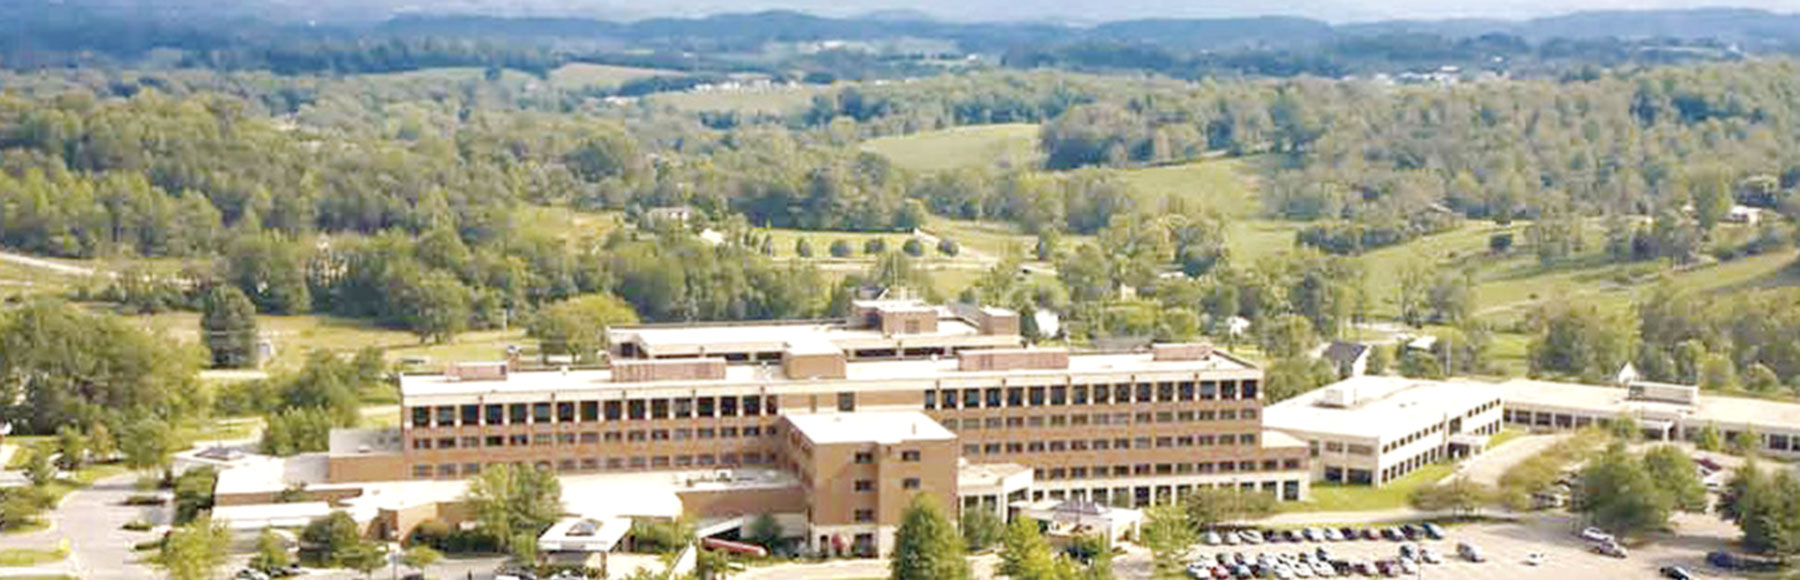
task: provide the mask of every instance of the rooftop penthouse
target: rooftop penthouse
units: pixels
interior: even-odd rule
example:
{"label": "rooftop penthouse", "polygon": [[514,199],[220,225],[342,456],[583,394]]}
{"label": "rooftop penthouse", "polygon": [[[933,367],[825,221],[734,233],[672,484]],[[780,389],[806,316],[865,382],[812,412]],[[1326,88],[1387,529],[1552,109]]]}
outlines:
{"label": "rooftop penthouse", "polygon": [[614,359],[653,359],[715,357],[732,362],[776,361],[793,348],[816,350],[828,346],[852,358],[901,358],[951,354],[965,349],[1020,347],[1018,314],[1010,310],[966,305],[934,306],[916,300],[870,300],[853,302],[853,314],[843,319],[714,323],[683,323],[619,326],[608,328]]}

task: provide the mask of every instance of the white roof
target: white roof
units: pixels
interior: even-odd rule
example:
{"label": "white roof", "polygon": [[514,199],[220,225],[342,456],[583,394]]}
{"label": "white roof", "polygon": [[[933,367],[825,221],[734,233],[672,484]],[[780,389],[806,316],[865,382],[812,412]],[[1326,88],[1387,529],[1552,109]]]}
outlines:
{"label": "white roof", "polygon": [[587,552],[610,552],[632,528],[632,520],[628,518],[601,518],[597,519],[571,518],[559,521],[544,532],[539,539],[539,548],[546,551]]}
{"label": "white roof", "polygon": [[609,337],[613,343],[635,342],[648,352],[661,356],[749,350],[778,351],[790,342],[823,341],[844,348],[870,348],[900,344],[929,345],[936,341],[959,345],[965,342],[1018,344],[1020,339],[1015,336],[982,335],[980,329],[960,319],[940,317],[935,331],[888,336],[878,328],[852,328],[837,320],[629,326],[609,328]]}
{"label": "white roof", "polygon": [[[1502,390],[1496,386],[1482,383],[1454,383],[1385,376],[1358,376],[1309,392],[1264,408],[1264,427],[1294,432],[1316,433],[1386,440],[1411,434],[1426,426],[1440,422],[1450,416],[1459,416],[1478,406],[1502,399]],[[1345,391],[1357,392],[1352,407],[1333,406],[1328,402]]]}
{"label": "white roof", "polygon": [[1661,401],[1627,399],[1628,391],[1624,388],[1520,379],[1501,384],[1508,402],[1552,409],[1565,409],[1593,414],[1615,415],[1627,412],[1641,417],[1682,418],[1688,423],[1715,423],[1721,426],[1750,425],[1766,429],[1800,430],[1800,404],[1773,400],[1700,394],[1696,404],[1690,405]]}
{"label": "white roof", "polygon": [[889,444],[903,441],[944,440],[954,439],[955,435],[929,417],[918,411],[894,411],[890,412],[867,412],[788,415],[787,419],[814,444],[869,443]]}
{"label": "white roof", "polygon": [[852,361],[846,363],[846,379],[788,379],[778,366],[748,365],[727,365],[725,379],[694,381],[662,381],[627,383],[613,382],[609,369],[554,370],[508,373],[506,378],[486,380],[455,380],[442,375],[403,375],[399,381],[403,397],[442,395],[484,395],[508,393],[574,392],[676,386],[771,386],[785,383],[828,384],[834,381],[859,382],[956,378],[961,377],[1014,377],[1092,373],[1171,373],[1254,369],[1249,364],[1218,353],[1206,360],[1156,361],[1149,352],[1136,353],[1072,354],[1068,369],[993,371],[961,371],[956,358]]}
{"label": "white roof", "polygon": [[325,502],[292,503],[215,506],[210,514],[214,520],[225,523],[229,529],[237,531],[256,530],[272,527],[283,528],[295,528],[304,526],[314,519],[329,515],[335,509]]}

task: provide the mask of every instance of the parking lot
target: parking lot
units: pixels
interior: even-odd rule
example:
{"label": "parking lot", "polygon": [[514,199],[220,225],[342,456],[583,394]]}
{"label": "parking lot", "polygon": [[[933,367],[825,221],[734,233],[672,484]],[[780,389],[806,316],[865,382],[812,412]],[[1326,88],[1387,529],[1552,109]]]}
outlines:
{"label": "parking lot", "polygon": [[[1706,551],[1729,549],[1728,541],[1735,536],[1735,530],[1706,514],[1679,514],[1676,518],[1679,533],[1661,536],[1633,548],[1628,558],[1618,559],[1590,553],[1587,543],[1574,536],[1574,520],[1562,515],[1542,516],[1515,523],[1506,522],[1473,524],[1446,527],[1446,538],[1436,541],[1421,537],[1413,543],[1433,549],[1444,558],[1442,564],[1422,564],[1415,578],[1498,579],[1539,578],[1562,580],[1593,578],[1655,578],[1662,566],[1677,565],[1702,578],[1728,576],[1703,564]],[[1311,552],[1322,546],[1328,549],[1334,558],[1364,561],[1396,559],[1401,541],[1362,539],[1332,542],[1280,542],[1257,545],[1219,546],[1199,545],[1194,552],[1197,556],[1211,557],[1220,552],[1242,552],[1252,560],[1257,553],[1284,553]],[[1478,545],[1487,560],[1481,563],[1468,562],[1455,554],[1459,541]],[[1536,567],[1525,563],[1527,553],[1543,553],[1544,560]]]}

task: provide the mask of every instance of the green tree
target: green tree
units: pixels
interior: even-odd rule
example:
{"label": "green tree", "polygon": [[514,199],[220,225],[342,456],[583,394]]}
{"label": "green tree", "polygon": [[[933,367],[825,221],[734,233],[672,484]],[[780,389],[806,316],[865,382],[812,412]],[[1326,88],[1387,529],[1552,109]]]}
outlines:
{"label": "green tree", "polygon": [[1710,423],[1702,427],[1696,442],[1696,447],[1701,450],[1715,452],[1721,450],[1723,446],[1721,435],[1716,425]]}
{"label": "green tree", "polygon": [[331,514],[311,520],[303,529],[300,536],[302,542],[318,548],[321,561],[330,566],[342,566],[348,558],[355,556],[354,551],[363,541],[360,527],[346,512],[334,510]]}
{"label": "green tree", "polygon": [[796,240],[794,253],[801,258],[812,258],[814,254],[814,249],[806,237],[801,237]]}
{"label": "green tree", "polygon": [[923,244],[917,237],[910,237],[902,244],[902,251],[909,256],[915,258],[919,258],[923,256],[925,249]]}
{"label": "green tree", "polygon": [[1441,379],[1445,377],[1445,372],[1437,357],[1427,352],[1408,348],[1402,353],[1399,361],[1398,370],[1401,375],[1410,378]]}
{"label": "green tree", "polygon": [[412,330],[422,343],[447,343],[457,334],[466,329],[472,316],[471,291],[451,273],[440,270],[431,270],[419,277],[403,279],[394,291],[395,311],[392,318]]}
{"label": "green tree", "polygon": [[1702,360],[1700,376],[1700,387],[1711,390],[1731,390],[1737,388],[1738,382],[1735,366],[1729,358],[1723,354],[1713,353],[1708,355]]}
{"label": "green tree", "polygon": [[114,460],[118,452],[118,443],[105,423],[97,422],[90,428],[87,439],[93,459],[97,462],[105,463]]}
{"label": "green tree", "polygon": [[521,465],[501,464],[483,470],[470,481],[465,499],[472,509],[479,527],[507,548],[517,536],[535,537],[562,515],[561,492],[559,481],[552,472]]}
{"label": "green tree", "polygon": [[128,467],[139,470],[162,469],[167,467],[175,450],[183,445],[178,432],[167,423],[159,420],[144,420],[131,423],[126,427],[125,436],[120,442],[121,452]]}
{"label": "green tree", "polygon": [[1184,506],[1190,521],[1199,528],[1209,528],[1227,523],[1261,518],[1275,513],[1276,501],[1269,493],[1247,492],[1234,488],[1199,488],[1185,498]]}
{"label": "green tree", "polygon": [[244,368],[257,366],[258,323],[254,305],[241,289],[231,285],[216,284],[208,293],[203,303],[203,313],[200,323],[203,342],[210,353],[212,366],[220,368]]}
{"label": "green tree", "polygon": [[151,562],[161,569],[173,580],[210,580],[217,577],[218,569],[225,565],[229,556],[230,532],[222,522],[216,522],[203,518],[175,528],[166,538],[159,553]]}
{"label": "green tree", "polygon": [[442,554],[429,546],[421,545],[415,545],[406,549],[401,557],[401,564],[421,571],[442,559]]}
{"label": "green tree", "polygon": [[58,456],[56,462],[58,468],[67,471],[73,471],[79,468],[84,464],[89,453],[89,445],[88,438],[78,429],[72,425],[66,425],[57,430],[57,447]]}
{"label": "green tree", "polygon": [[1379,345],[1370,345],[1370,351],[1365,371],[1368,375],[1385,375],[1393,361],[1393,346]]}
{"label": "green tree", "polygon": [[1030,518],[1018,517],[1008,524],[1002,539],[1001,562],[998,568],[1000,574],[1018,580],[1057,580],[1057,565],[1048,542],[1041,535],[1038,522]]}
{"label": "green tree", "polygon": [[287,567],[293,563],[293,559],[281,538],[270,528],[264,528],[259,534],[256,541],[255,550],[249,562],[251,568],[272,574]]}
{"label": "green tree", "polygon": [[866,240],[863,246],[863,254],[871,256],[877,256],[887,252],[887,244],[884,238],[877,237]]}
{"label": "green tree", "polygon": [[40,444],[24,450],[27,455],[23,472],[34,487],[43,487],[53,482],[57,473],[56,465],[51,458],[52,451],[49,446]]}
{"label": "green tree", "polygon": [[939,254],[948,257],[956,257],[960,252],[961,247],[959,243],[948,239],[944,239],[939,241],[936,247]]}
{"label": "green tree", "polygon": [[360,572],[366,580],[371,578],[373,572],[380,569],[388,564],[388,550],[386,545],[370,541],[359,541],[337,555],[337,564],[344,568]]}
{"label": "green tree", "polygon": [[539,312],[530,328],[530,333],[539,339],[540,351],[545,355],[574,355],[577,361],[590,363],[598,360],[599,353],[608,347],[606,330],[609,326],[638,323],[638,316],[630,305],[610,294],[593,294],[568,299],[548,306]]}
{"label": "green tree", "polygon": [[1705,487],[1699,476],[1694,462],[1683,450],[1671,445],[1658,445],[1645,452],[1642,460],[1644,468],[1652,481],[1672,500],[1674,508],[1686,512],[1704,512],[1708,506]]}
{"label": "green tree", "polygon": [[1578,482],[1575,509],[1588,515],[1596,525],[1626,536],[1637,535],[1659,529],[1667,524],[1674,502],[1665,489],[1656,482],[1640,460],[1630,454],[1622,443],[1615,443],[1581,471]]}
{"label": "green tree", "polygon": [[1752,364],[1745,373],[1744,380],[1745,389],[1758,393],[1772,393],[1781,386],[1780,380],[1774,371],[1760,362]]}
{"label": "green tree", "polygon": [[1313,390],[1338,380],[1338,374],[1330,362],[1323,359],[1301,356],[1297,357],[1276,359],[1269,367],[1265,379],[1265,402],[1273,404]]}
{"label": "green tree", "polygon": [[922,493],[915,496],[903,513],[901,523],[895,533],[895,544],[890,563],[890,580],[967,580],[972,577],[972,571],[965,557],[965,543],[945,513],[940,501],[930,494]]}
{"label": "green tree", "polygon": [[848,240],[838,239],[832,242],[828,249],[831,256],[835,258],[848,258],[854,255],[854,249]]}
{"label": "green tree", "polygon": [[1640,440],[1643,436],[1642,428],[1635,418],[1627,414],[1621,413],[1613,418],[1607,425],[1608,432],[1615,441],[1630,443]]}
{"label": "green tree", "polygon": [[1495,497],[1491,490],[1464,477],[1457,477],[1446,483],[1415,488],[1409,498],[1411,504],[1416,508],[1427,511],[1449,511],[1461,516],[1470,516],[1478,513],[1482,506],[1492,501]]}
{"label": "green tree", "polygon": [[770,513],[760,514],[749,523],[746,536],[749,541],[772,551],[781,545],[782,535],[781,526]]}
{"label": "green tree", "polygon": [[36,299],[0,314],[0,392],[0,398],[8,402],[17,427],[29,434],[50,434],[63,425],[92,423],[96,417],[113,417],[115,427],[189,416],[209,406],[208,389],[196,388],[194,382],[199,360],[198,350],[147,332],[140,326],[117,316],[96,313],[53,299]]}
{"label": "green tree", "polygon": [[960,516],[959,529],[970,552],[978,552],[986,549],[1001,539],[1004,525],[996,514],[991,510],[980,507],[965,508]]}
{"label": "green tree", "polygon": [[1746,426],[1746,429],[1732,434],[1727,442],[1727,446],[1730,452],[1737,455],[1750,456],[1758,452],[1760,436]]}
{"label": "green tree", "polygon": [[1729,170],[1719,166],[1709,166],[1696,171],[1689,178],[1689,192],[1694,209],[1694,215],[1702,232],[1711,232],[1718,223],[1729,213],[1734,201],[1729,175]]}
{"label": "green tree", "polygon": [[1142,540],[1151,553],[1153,578],[1170,579],[1183,577],[1185,563],[1183,558],[1187,550],[1193,546],[1197,540],[1196,529],[1188,515],[1188,510],[1180,505],[1155,505],[1146,510],[1146,521],[1141,530]]}

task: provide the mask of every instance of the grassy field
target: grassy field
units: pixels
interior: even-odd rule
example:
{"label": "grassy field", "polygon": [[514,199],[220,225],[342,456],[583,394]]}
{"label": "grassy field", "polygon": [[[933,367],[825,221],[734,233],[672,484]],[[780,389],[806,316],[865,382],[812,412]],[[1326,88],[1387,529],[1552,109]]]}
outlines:
{"label": "grassy field", "polygon": [[1285,512],[1312,512],[1371,511],[1404,508],[1408,505],[1410,494],[1418,487],[1432,485],[1453,473],[1455,467],[1450,464],[1432,464],[1418,469],[1381,487],[1318,483],[1311,485],[1311,501],[1282,503],[1280,509]]}
{"label": "grassy field", "polygon": [[[463,333],[449,344],[431,345],[420,344],[416,336],[406,331],[383,328],[364,321],[323,315],[279,316],[258,316],[260,331],[272,338],[277,350],[276,358],[265,366],[272,372],[296,369],[302,365],[311,351],[318,350],[348,352],[367,347],[381,348],[391,362],[406,357],[426,357],[432,365],[455,361],[490,361],[502,358],[507,345],[531,346],[534,341],[525,336],[524,328],[515,326],[511,331],[483,331]],[[146,329],[183,342],[198,342],[198,314],[182,312],[135,317]]]}
{"label": "grassy field", "polygon": [[727,92],[695,92],[663,93],[646,97],[651,104],[669,106],[685,112],[735,112],[743,114],[764,114],[775,115],[784,114],[808,105],[813,97],[831,89],[814,85],[790,88],[781,87],[764,90],[751,90]]}
{"label": "grassy field", "polygon": [[519,207],[513,218],[516,225],[535,231],[547,231],[572,241],[586,239],[599,239],[618,228],[623,227],[624,219],[622,212],[577,210],[568,208],[527,205]]}
{"label": "grassy field", "polygon": [[1256,189],[1257,185],[1248,165],[1255,160],[1228,159],[1214,159],[1185,164],[1123,171],[1121,175],[1152,203],[1171,197],[1178,197],[1216,211],[1227,220],[1227,239],[1232,259],[1244,264],[1253,264],[1259,259],[1294,250],[1295,231],[1301,227],[1301,223],[1265,218]]}
{"label": "grassy field", "polygon": [[669,70],[641,68],[576,62],[564,65],[552,71],[549,76],[551,84],[559,88],[606,87],[614,87],[636,79],[660,76],[686,76],[685,72]]}
{"label": "grassy field", "polygon": [[55,550],[46,550],[16,548],[0,550],[0,567],[30,567],[60,561],[68,556],[65,551],[59,549]]}
{"label": "grassy field", "polygon": [[886,156],[898,166],[918,171],[937,171],[970,167],[990,167],[998,165],[1013,167],[1033,166],[1040,157],[1036,147],[1038,128],[1036,124],[1018,123],[960,127],[944,130],[875,139],[865,143],[862,149]]}

